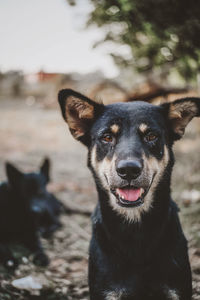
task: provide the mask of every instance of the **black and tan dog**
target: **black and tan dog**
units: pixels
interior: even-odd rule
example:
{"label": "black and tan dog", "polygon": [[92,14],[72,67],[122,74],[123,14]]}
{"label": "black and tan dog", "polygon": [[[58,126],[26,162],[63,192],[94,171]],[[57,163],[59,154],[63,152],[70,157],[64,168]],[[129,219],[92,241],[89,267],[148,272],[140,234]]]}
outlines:
{"label": "black and tan dog", "polygon": [[178,216],[178,210],[170,195],[170,184],[172,168],[174,163],[172,148],[174,142],[182,137],[186,126],[193,117],[200,116],[200,98],[187,98],[157,106],[144,102],[118,103],[106,106],[92,101],[86,97],[69,89],[60,91],[59,98],[62,114],[73,136],[88,147],[88,165],[94,176],[99,197],[99,201],[92,218],[93,222],[93,233],[90,246],[89,269],[89,276],[90,298],[94,300],[104,299],[109,300],[129,299],[140,300],[160,300],[169,299],[190,300],[192,292],[191,272],[187,252],[187,242],[182,231]]}

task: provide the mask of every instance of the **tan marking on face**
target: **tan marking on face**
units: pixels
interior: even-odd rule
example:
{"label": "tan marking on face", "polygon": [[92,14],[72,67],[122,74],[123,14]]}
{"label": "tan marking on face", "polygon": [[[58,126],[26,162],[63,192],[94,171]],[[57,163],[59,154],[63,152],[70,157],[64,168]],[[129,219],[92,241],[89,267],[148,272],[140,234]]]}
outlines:
{"label": "tan marking on face", "polygon": [[97,166],[96,149],[96,144],[91,151],[90,160],[91,164],[94,169],[95,171]]}
{"label": "tan marking on face", "polygon": [[119,131],[119,125],[115,124],[113,124],[110,128],[110,129],[113,134],[117,134]]}
{"label": "tan marking on face", "polygon": [[101,182],[102,182],[105,189],[110,192],[110,187],[108,181],[111,175],[113,167],[113,163],[115,158],[113,157],[110,161],[106,156],[99,164],[99,168],[98,172],[100,179],[101,177]]}
{"label": "tan marking on face", "polygon": [[85,101],[83,101],[80,99],[73,96],[69,96],[66,107],[66,112],[65,112],[68,125],[73,135],[77,138],[84,135],[85,132],[84,127],[83,120],[88,119],[92,119],[94,116],[94,107]]}
{"label": "tan marking on face", "polygon": [[148,127],[145,123],[141,123],[143,124],[140,124],[139,129],[142,133],[145,133]]}
{"label": "tan marking on face", "polygon": [[113,161],[114,160],[109,160],[106,156],[102,161],[98,162],[97,160],[96,153],[96,147],[95,145],[91,152],[91,164],[95,171],[98,176],[98,178],[101,184],[105,189],[105,190],[110,191],[110,189],[107,181],[106,178],[109,178]]}
{"label": "tan marking on face", "polygon": [[147,204],[148,205],[148,209],[150,209],[152,206],[155,190],[156,190],[158,185],[164,174],[165,168],[166,168],[169,161],[169,152],[166,146],[164,146],[164,154],[162,160],[158,161],[155,157],[150,158],[148,161],[148,167],[152,177],[155,173],[154,179],[153,181],[150,189],[144,200]]}
{"label": "tan marking on face", "polygon": [[162,174],[164,170],[168,163],[169,159],[169,154],[168,150],[166,146],[164,146],[164,150],[163,157],[160,161],[158,160],[154,157],[150,157],[149,159],[145,158],[148,164],[149,168],[150,169]]}

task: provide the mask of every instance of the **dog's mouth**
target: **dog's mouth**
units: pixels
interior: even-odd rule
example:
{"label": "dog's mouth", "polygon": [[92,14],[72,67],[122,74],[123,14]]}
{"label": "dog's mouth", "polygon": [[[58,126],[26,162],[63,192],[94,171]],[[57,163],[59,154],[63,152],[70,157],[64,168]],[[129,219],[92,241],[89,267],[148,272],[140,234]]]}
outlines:
{"label": "dog's mouth", "polygon": [[142,187],[136,188],[137,187],[125,186],[127,187],[112,189],[111,192],[113,193],[117,200],[117,202],[120,206],[127,207],[134,207],[142,205],[144,202],[143,198],[144,200],[145,191]]}

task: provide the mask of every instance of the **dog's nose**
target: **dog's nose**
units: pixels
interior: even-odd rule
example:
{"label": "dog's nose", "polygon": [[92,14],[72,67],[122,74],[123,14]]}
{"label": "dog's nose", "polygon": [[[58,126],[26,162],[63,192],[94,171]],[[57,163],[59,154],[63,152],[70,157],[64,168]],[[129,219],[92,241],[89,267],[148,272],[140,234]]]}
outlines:
{"label": "dog's nose", "polygon": [[141,173],[142,169],[142,165],[140,161],[138,160],[120,160],[117,165],[116,170],[119,176],[123,179],[132,180],[132,179],[136,179]]}
{"label": "dog's nose", "polygon": [[31,210],[33,213],[38,215],[42,213],[42,209],[38,206],[34,205],[31,207]]}

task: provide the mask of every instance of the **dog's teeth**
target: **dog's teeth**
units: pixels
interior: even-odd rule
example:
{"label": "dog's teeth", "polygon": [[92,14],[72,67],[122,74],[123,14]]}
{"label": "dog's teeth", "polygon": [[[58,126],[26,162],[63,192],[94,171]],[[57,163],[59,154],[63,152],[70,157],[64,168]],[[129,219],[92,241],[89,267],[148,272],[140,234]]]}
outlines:
{"label": "dog's teeth", "polygon": [[125,199],[124,196],[122,196],[120,197],[124,200]]}
{"label": "dog's teeth", "polygon": [[140,190],[140,196],[144,193],[144,189],[142,187]]}

